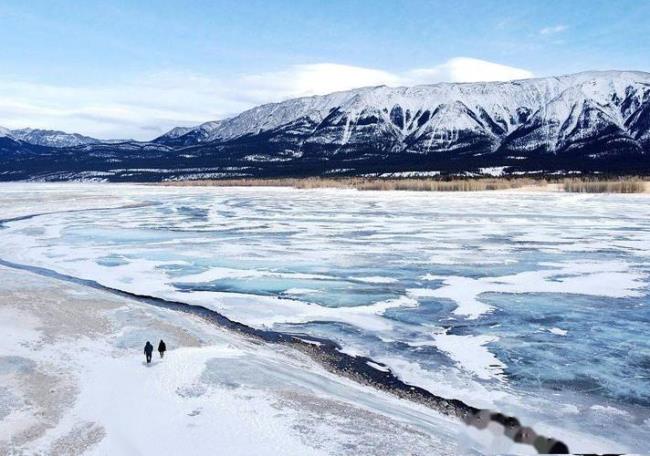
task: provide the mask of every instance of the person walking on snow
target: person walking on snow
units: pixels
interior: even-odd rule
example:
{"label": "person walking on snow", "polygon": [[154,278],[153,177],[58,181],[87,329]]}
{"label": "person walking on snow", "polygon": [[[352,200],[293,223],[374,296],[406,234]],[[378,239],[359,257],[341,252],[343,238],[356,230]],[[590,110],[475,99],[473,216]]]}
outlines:
{"label": "person walking on snow", "polygon": [[146,361],[148,365],[152,360],[153,346],[149,341],[147,341],[144,348],[144,353],[146,357]]}
{"label": "person walking on snow", "polygon": [[165,342],[161,339],[158,346],[158,350],[160,355],[160,358],[163,358],[166,350],[166,346]]}

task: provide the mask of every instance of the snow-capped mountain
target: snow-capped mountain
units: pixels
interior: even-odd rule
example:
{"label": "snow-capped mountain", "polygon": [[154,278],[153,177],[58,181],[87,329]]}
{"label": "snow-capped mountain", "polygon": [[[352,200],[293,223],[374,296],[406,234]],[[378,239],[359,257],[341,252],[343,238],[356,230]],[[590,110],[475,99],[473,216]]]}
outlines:
{"label": "snow-capped mountain", "polygon": [[607,131],[607,141],[625,143],[630,146],[647,139],[648,103],[650,87],[650,74],[641,72],[609,72],[586,72],[568,76],[493,83],[441,84],[394,88],[384,86],[359,89],[259,106],[230,119],[202,124],[180,136],[169,133],[156,141],[167,144],[166,135],[188,144],[229,141],[240,137],[272,133],[274,137],[296,137],[301,144],[325,144],[331,146],[367,145],[369,141],[391,142],[390,152],[406,151],[424,153],[479,147],[484,152],[493,152],[502,147],[558,152],[592,139],[597,140],[603,131]]}
{"label": "snow-capped mountain", "polygon": [[[423,85],[412,87],[368,87],[321,96],[305,97],[255,107],[234,117],[193,127],[178,127],[149,143],[87,142],[59,148],[66,159],[56,160],[56,175],[100,172],[109,180],[154,180],[172,178],[334,175],[389,175],[478,174],[497,169],[506,174],[583,172],[638,173],[650,174],[650,73],[623,71],[588,72],[565,76],[503,82]],[[11,167],[13,176],[34,174],[18,166],[6,157],[0,165]],[[17,138],[13,130],[9,136],[21,142],[45,145],[25,136]],[[16,146],[0,144],[0,149],[9,150]],[[41,173],[48,169],[39,164]]]}
{"label": "snow-capped mountain", "polygon": [[75,133],[68,133],[60,131],[27,128],[10,130],[5,128],[0,127],[0,136],[7,136],[20,141],[35,145],[54,147],[58,148],[67,147],[72,147],[81,145],[101,143],[101,140],[82,135]]}

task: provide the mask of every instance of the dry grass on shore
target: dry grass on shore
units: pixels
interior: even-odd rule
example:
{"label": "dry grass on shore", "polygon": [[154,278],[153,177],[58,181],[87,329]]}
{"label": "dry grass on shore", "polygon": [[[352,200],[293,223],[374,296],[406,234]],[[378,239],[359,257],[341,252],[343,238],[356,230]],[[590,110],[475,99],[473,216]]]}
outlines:
{"label": "dry grass on shore", "polygon": [[535,185],[544,185],[545,182],[527,178],[501,179],[464,179],[442,180],[422,178],[418,179],[412,178],[399,179],[359,178],[343,178],[339,179],[325,178],[281,178],[279,179],[237,179],[182,181],[171,181],[162,183],[162,185],[175,186],[233,186],[238,187],[243,186],[247,187],[253,186],[288,187],[304,189],[323,188],[335,188],[365,190],[395,190],[418,191],[473,191],[500,190],[518,188]]}
{"label": "dry grass on shore", "polygon": [[385,190],[424,191],[481,191],[519,189],[531,189],[585,193],[644,193],[648,187],[646,182],[641,178],[623,178],[615,180],[601,180],[586,178],[576,178],[552,180],[527,178],[459,178],[447,180],[431,178],[326,178],[311,177],[307,178],[245,179],[202,180],[182,181],[168,181],[160,184],[167,186],[191,186],[252,187],[290,187],[302,189],[331,188],[384,191]]}
{"label": "dry grass on shore", "polygon": [[587,193],[642,193],[646,191],[646,182],[640,179],[628,178],[616,180],[592,180],[568,179],[564,181],[564,191],[568,192]]}
{"label": "dry grass on shore", "polygon": [[422,191],[478,191],[501,190],[520,188],[526,186],[536,185],[535,181],[531,179],[459,179],[446,181],[442,180],[424,179],[400,179],[396,180],[375,180],[363,182],[355,187],[361,190],[399,190]]}

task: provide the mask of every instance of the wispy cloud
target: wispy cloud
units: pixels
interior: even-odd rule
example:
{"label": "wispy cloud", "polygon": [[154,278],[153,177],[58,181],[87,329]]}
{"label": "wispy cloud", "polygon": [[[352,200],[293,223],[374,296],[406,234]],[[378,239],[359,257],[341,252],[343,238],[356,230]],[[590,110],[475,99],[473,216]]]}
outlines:
{"label": "wispy cloud", "polygon": [[532,73],[526,70],[477,59],[458,57],[431,67],[413,69],[399,73],[376,69],[330,63],[318,63],[292,66],[279,71],[242,75],[232,78],[221,78],[186,72],[161,72],[110,86],[94,86],[72,87],[7,80],[0,80],[0,125],[9,128],[27,127],[55,129],[81,133],[101,138],[120,138],[151,139],[175,126],[187,126],[232,115],[256,105],[295,97],[322,94],[364,86],[384,85],[395,86],[443,82],[465,82],[507,80],[531,77]]}
{"label": "wispy cloud", "polygon": [[552,35],[556,34],[561,33],[567,30],[568,28],[567,26],[562,24],[558,24],[558,25],[544,27],[544,28],[540,29],[539,33],[542,35]]}

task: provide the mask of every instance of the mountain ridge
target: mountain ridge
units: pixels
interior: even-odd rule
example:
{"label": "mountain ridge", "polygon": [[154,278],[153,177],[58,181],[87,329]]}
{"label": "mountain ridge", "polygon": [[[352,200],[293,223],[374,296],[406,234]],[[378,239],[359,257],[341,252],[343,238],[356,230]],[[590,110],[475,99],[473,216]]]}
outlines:
{"label": "mountain ridge", "polygon": [[[483,168],[503,167],[505,173],[576,172],[648,173],[650,169],[650,73],[612,70],[501,82],[443,83],[405,87],[374,86],[259,105],[227,119],[211,121],[192,127],[177,127],[149,142],[125,141],[121,143],[83,141],[73,146],[59,147],[53,176],[82,176],[93,173],[109,180],[149,180],[196,178],[334,175],[377,175],[408,172],[473,175]],[[117,163],[126,165],[127,172],[108,165]],[[152,171],[129,172],[137,164],[137,170],[148,169]]]}
{"label": "mountain ridge", "polygon": [[[191,133],[177,139],[185,145],[218,141],[227,141],[248,135],[263,133],[293,122],[302,121],[302,129],[298,128],[298,135],[307,135],[306,142],[320,142],[324,147],[332,144],[337,151],[356,141],[354,136],[361,136],[356,145],[377,140],[385,145],[386,140],[398,143],[392,150],[423,153],[458,150],[480,147],[482,153],[494,152],[503,146],[513,145],[511,134],[524,125],[528,117],[540,116],[540,108],[544,118],[539,120],[539,125],[549,127],[544,135],[528,139],[529,145],[537,143],[535,147],[555,153],[571,146],[566,134],[559,126],[568,122],[571,108],[582,101],[563,101],[568,89],[575,89],[575,79],[581,85],[606,78],[614,86],[622,76],[640,78],[648,83],[650,79],[648,74],[627,72],[589,72],[569,76],[499,83],[441,84],[403,88],[373,87],[316,97],[308,97],[256,107],[237,116],[220,122],[217,127],[206,131],[205,125],[201,125],[201,133],[194,142]],[[619,115],[606,111],[599,117],[610,120],[609,126],[619,130],[616,147],[627,146],[643,150],[626,131],[622,121],[614,122]],[[320,125],[331,113],[331,109],[343,111],[339,117],[339,134],[321,134],[328,132]],[[479,98],[485,98],[485,92],[497,93],[505,90],[506,96],[497,101],[497,109],[484,108],[483,100],[470,99],[478,89]],[[375,132],[375,138],[369,138],[364,133],[364,124],[372,124],[382,117],[384,121]],[[603,99],[591,104],[592,113],[584,113],[583,117],[602,109],[610,100]],[[413,106],[413,95],[419,99],[429,97],[424,106]],[[405,132],[403,121],[404,109],[407,117],[413,117]],[[308,131],[310,124],[316,130],[320,128],[321,138]],[[549,108],[556,113],[549,121],[547,113]],[[546,101],[540,106],[534,106],[537,98]],[[623,87],[613,91],[623,98]],[[458,139],[467,135],[475,137],[464,141]],[[287,105],[294,105],[293,113],[286,109]],[[529,100],[517,99],[522,95]],[[274,121],[274,116],[281,120]]]}

